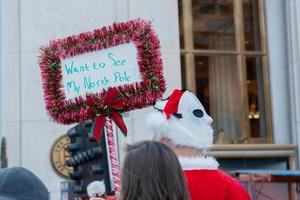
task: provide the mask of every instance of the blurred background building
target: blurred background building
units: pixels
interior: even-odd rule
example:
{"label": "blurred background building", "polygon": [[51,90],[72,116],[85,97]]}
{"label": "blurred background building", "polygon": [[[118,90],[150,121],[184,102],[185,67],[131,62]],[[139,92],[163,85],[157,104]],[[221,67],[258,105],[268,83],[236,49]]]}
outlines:
{"label": "blurred background building", "polygon": [[[51,147],[56,139],[65,134],[73,126],[61,126],[49,120],[44,106],[39,66],[37,62],[40,46],[51,40],[96,29],[117,22],[137,18],[153,20],[153,25],[160,39],[167,89],[166,96],[175,88],[186,88],[196,93],[213,119],[216,138],[216,143],[211,153],[219,159],[222,168],[229,170],[240,169],[295,169],[299,168],[300,118],[300,0],[294,0],[95,0],[77,1],[65,0],[61,1],[39,0],[0,0],[0,138],[6,138],[4,162],[10,166],[21,165],[35,172],[46,184],[50,190],[53,199],[60,199],[60,182],[65,179],[58,176],[52,166],[50,157]],[[125,120],[129,133],[128,139],[120,138],[120,150],[124,142],[132,142],[149,138],[149,134],[144,127],[144,117],[152,108],[129,112]],[[278,195],[282,195],[286,192],[284,186],[278,185]]]}

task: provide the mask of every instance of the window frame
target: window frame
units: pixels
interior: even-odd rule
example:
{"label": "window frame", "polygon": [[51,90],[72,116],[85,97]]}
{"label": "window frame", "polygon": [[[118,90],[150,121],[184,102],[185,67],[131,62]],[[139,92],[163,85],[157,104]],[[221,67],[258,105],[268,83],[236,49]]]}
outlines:
{"label": "window frame", "polygon": [[[195,56],[222,55],[231,55],[236,57],[239,86],[241,89],[241,97],[242,101],[241,106],[241,128],[242,132],[240,134],[241,138],[246,138],[249,143],[273,143],[273,136],[271,112],[271,102],[270,91],[269,70],[268,57],[266,32],[265,15],[265,0],[257,0],[258,4],[260,36],[261,51],[254,50],[250,51],[245,50],[244,37],[244,29],[243,6],[242,0],[233,0],[233,11],[235,31],[236,50],[214,50],[194,49],[193,36],[193,23],[192,0],[179,0],[182,4],[183,41],[184,48],[180,47],[180,56],[184,56],[185,78],[186,82],[185,83],[186,87],[193,92],[196,93],[195,69]],[[263,81],[263,88],[265,104],[264,106],[265,114],[267,137],[265,138],[255,138],[251,137],[250,128],[250,124],[248,116],[249,111],[248,98],[248,93],[246,81],[247,80],[246,73],[246,57],[261,57],[262,61]]]}

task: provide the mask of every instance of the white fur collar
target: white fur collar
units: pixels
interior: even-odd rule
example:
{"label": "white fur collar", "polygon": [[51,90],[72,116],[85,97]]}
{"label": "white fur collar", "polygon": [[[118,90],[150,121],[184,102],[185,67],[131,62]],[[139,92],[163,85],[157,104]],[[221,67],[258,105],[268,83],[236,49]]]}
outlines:
{"label": "white fur collar", "polygon": [[216,158],[211,157],[207,157],[201,156],[203,157],[180,157],[178,158],[183,169],[184,170],[191,170],[202,169],[206,169],[213,170],[218,169],[219,163],[214,159]]}

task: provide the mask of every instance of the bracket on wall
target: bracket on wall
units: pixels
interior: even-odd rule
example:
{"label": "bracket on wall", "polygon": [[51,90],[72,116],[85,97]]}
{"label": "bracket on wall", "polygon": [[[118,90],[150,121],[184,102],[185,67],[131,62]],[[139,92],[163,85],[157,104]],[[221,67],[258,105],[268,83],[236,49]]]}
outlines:
{"label": "bracket on wall", "polygon": [[0,168],[6,168],[8,165],[7,153],[6,148],[7,150],[6,145],[7,147],[6,143],[6,139],[3,137],[1,141],[1,145],[0,158]]}

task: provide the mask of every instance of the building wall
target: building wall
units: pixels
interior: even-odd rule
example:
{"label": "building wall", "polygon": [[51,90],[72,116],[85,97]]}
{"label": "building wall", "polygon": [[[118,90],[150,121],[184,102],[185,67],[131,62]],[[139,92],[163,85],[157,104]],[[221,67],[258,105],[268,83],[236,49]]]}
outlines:
{"label": "building wall", "polygon": [[[300,147],[300,139],[299,135],[300,131],[300,75],[300,17],[300,1],[296,0],[287,0],[285,5],[286,13],[287,47],[287,54],[288,62],[287,60],[288,73],[289,95],[290,98],[289,103],[290,118],[289,122],[291,129],[292,142],[297,145],[297,151],[299,155]],[[299,157],[298,155],[298,168],[299,166]]]}
{"label": "building wall", "polygon": [[289,119],[290,121],[289,106],[288,76],[287,57],[287,37],[285,29],[286,29],[285,4],[285,0],[266,0],[265,6],[266,10],[266,19],[267,37],[268,43],[269,63],[270,90],[271,100],[273,131],[274,139],[276,144],[289,144],[291,141],[290,128]]}
{"label": "building wall", "polygon": [[[0,7],[1,11],[0,30],[1,35],[0,46],[1,65],[0,72],[0,137],[5,136],[8,141],[8,159],[10,166],[21,165],[33,171],[44,181],[52,194],[53,199],[59,199],[59,183],[62,179],[52,169],[49,160],[49,151],[54,140],[67,131],[71,127],[56,124],[50,121],[44,108],[43,98],[39,68],[37,62],[38,50],[40,46],[51,40],[109,25],[116,21],[124,21],[136,18],[140,18],[153,20],[154,29],[156,30],[161,41],[161,49],[163,58],[165,77],[167,81],[167,95],[175,88],[181,88],[179,52],[177,1],[173,0],[94,0],[78,1],[66,0],[62,1],[40,0],[0,0]],[[270,70],[272,112],[275,143],[282,144],[293,143],[298,144],[300,140],[297,134],[300,130],[299,106],[300,98],[300,59],[295,52],[299,51],[299,21],[295,20],[300,14],[299,0],[266,0],[266,8],[267,30]],[[124,142],[131,142],[149,138],[149,133],[144,127],[144,117],[152,108],[148,108],[129,113],[125,120],[129,133],[128,139],[120,138],[121,150]],[[298,24],[296,31],[293,24]],[[290,25],[286,25],[288,20]]]}
{"label": "building wall", "polygon": [[[37,61],[40,46],[51,40],[82,32],[89,31],[111,24],[116,21],[124,21],[136,18],[148,19],[153,21],[153,25],[161,41],[161,48],[168,91],[180,87],[179,42],[177,16],[177,1],[171,0],[96,0],[76,1],[70,0],[58,1],[44,0],[40,1],[34,0],[2,0],[1,9],[6,10],[6,16],[1,11],[1,29],[2,41],[6,42],[7,46],[1,45],[1,120],[1,136],[5,136],[8,141],[8,158],[9,166],[20,165],[32,170],[45,182],[52,195],[52,199],[59,199],[60,183],[61,179],[51,167],[49,160],[49,151],[54,140],[67,131],[71,127],[56,124],[50,121],[44,108],[43,97],[39,67]],[[143,128],[143,118],[148,109],[132,112],[125,120],[130,134],[128,141],[137,140],[144,137],[146,133]]]}

